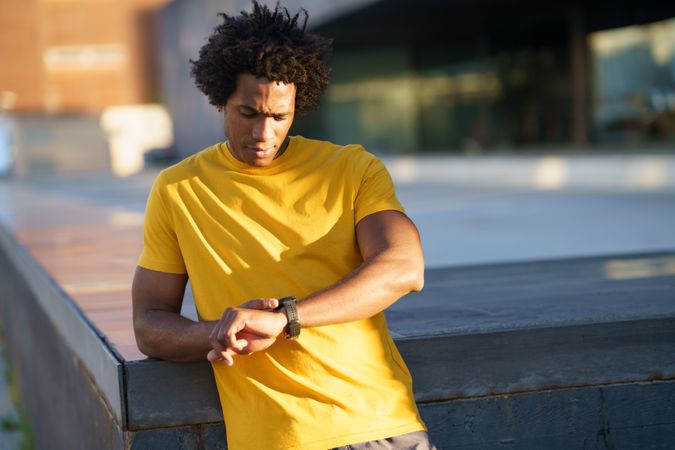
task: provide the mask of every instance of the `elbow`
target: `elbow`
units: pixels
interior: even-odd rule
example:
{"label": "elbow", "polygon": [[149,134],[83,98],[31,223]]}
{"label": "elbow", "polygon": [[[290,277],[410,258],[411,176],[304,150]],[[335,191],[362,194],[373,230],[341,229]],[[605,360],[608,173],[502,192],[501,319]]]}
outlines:
{"label": "elbow", "polygon": [[156,346],[154,343],[154,339],[152,339],[152,335],[142,324],[135,320],[134,323],[134,334],[137,346],[140,352],[151,358],[159,359],[160,357],[157,351]]}
{"label": "elbow", "polygon": [[137,346],[140,352],[147,356],[148,358],[155,359],[167,359],[157,347],[157,346],[153,344],[150,340],[141,338],[140,339],[137,334],[136,339]]}
{"label": "elbow", "polygon": [[138,333],[136,333],[136,343],[139,350],[142,353],[150,358],[156,358],[153,351],[152,347],[146,340],[141,337],[140,337]]}
{"label": "elbow", "polygon": [[398,278],[401,283],[401,290],[406,293],[413,292],[418,292],[422,290],[424,286],[424,265],[423,261],[410,261],[404,265],[403,269]]}
{"label": "elbow", "polygon": [[424,265],[420,264],[413,272],[412,277],[412,283],[411,292],[418,292],[422,290],[424,286]]}
{"label": "elbow", "polygon": [[149,358],[153,358],[155,359],[157,358],[154,354],[151,347],[149,346],[143,341],[137,337],[136,340],[137,346],[140,352],[145,355]]}

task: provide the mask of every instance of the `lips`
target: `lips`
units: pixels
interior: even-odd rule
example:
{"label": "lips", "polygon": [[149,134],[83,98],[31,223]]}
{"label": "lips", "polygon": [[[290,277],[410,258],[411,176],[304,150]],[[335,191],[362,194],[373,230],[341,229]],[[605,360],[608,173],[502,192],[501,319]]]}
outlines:
{"label": "lips", "polygon": [[274,147],[263,148],[253,147],[248,147],[250,151],[254,152],[256,156],[256,157],[261,158],[268,156],[273,152],[274,148]]}

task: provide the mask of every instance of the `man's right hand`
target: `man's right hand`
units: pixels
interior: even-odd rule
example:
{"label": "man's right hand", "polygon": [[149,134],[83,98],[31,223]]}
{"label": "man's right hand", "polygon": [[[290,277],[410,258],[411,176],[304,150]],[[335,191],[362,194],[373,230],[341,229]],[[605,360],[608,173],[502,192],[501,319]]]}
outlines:
{"label": "man's right hand", "polygon": [[210,336],[212,347],[206,358],[212,362],[220,360],[231,366],[234,362],[233,355],[244,355],[263,350],[269,347],[273,344],[285,325],[285,313],[273,312],[279,304],[277,299],[273,298],[252,299],[236,308],[228,308],[215,326]]}
{"label": "man's right hand", "polygon": [[181,307],[187,275],[160,272],[138,267],[134,279],[132,294],[134,318],[134,328],[139,349],[149,357],[179,362],[196,361],[203,360],[205,354],[210,361],[222,360],[231,366],[234,355],[241,355],[263,350],[273,344],[276,338],[286,325],[286,315],[281,312],[270,312],[278,306],[278,299],[255,299],[247,302],[236,308],[228,308],[218,321],[208,321],[196,322],[180,315]]}

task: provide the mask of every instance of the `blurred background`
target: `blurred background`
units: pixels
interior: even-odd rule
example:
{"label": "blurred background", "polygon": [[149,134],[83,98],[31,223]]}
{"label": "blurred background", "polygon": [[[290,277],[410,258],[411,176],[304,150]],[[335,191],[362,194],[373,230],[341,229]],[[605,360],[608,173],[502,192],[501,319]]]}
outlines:
{"label": "blurred background", "polygon": [[[583,2],[463,1],[345,0],[337,1],[289,0],[283,3],[293,12],[304,6],[310,13],[310,30],[335,38],[332,82],[319,112],[298,119],[292,132],[342,143],[358,142],[380,155],[484,155],[672,153],[675,136],[675,3],[656,1]],[[0,174],[17,176],[101,172],[124,176],[137,173],[150,163],[177,160],[224,138],[220,116],[191,82],[189,63],[219,20],[216,12],[235,14],[250,7],[249,0],[0,0]]]}
{"label": "blurred background", "polygon": [[[334,38],[332,81],[319,111],[296,119],[291,132],[342,144],[359,143],[384,159],[396,182],[398,195],[420,230],[427,269],[592,256],[608,258],[630,255],[629,265],[610,260],[594,277],[615,280],[675,275],[675,1],[632,1],[414,0],[282,0],[292,14],[303,6],[310,13],[309,30]],[[236,14],[251,7],[250,0],[0,0],[0,253],[23,254],[3,239],[5,227],[102,333],[130,361],[141,358],[131,330],[130,283],[140,249],[146,197],[158,169],[224,139],[221,116],[192,83],[189,63],[220,21],[216,13]],[[487,284],[491,306],[475,310],[472,298],[455,298],[461,308],[451,316],[456,323],[488,317],[506,327],[511,323],[498,304],[510,285],[513,312],[531,308],[526,292],[547,297],[556,293],[543,292],[569,284],[556,273],[550,284],[525,282],[539,273],[534,264],[521,270],[533,272],[530,278],[500,278]],[[8,398],[0,376],[0,448],[6,448]],[[17,326],[15,345],[31,345],[34,327]],[[602,296],[619,294],[588,285],[591,311]],[[650,311],[652,304],[637,291],[628,291],[642,302],[635,315]],[[6,323],[23,323],[22,309],[9,310]],[[196,317],[193,303],[185,302],[183,314]],[[0,299],[8,305],[22,304],[2,285],[11,295]],[[524,317],[541,317],[541,310],[533,308]],[[0,370],[3,374],[2,337],[0,330]],[[570,287],[579,274],[570,270]],[[32,346],[25,361],[34,361]]]}

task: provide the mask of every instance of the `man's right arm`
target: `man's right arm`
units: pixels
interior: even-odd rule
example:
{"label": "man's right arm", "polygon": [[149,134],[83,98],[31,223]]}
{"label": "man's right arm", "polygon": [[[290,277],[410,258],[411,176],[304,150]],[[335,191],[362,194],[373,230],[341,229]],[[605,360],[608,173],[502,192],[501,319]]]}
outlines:
{"label": "man's right arm", "polygon": [[138,347],[141,352],[152,358],[181,362],[205,360],[208,353],[213,347],[210,338],[211,332],[217,321],[196,322],[180,315],[184,292],[188,277],[184,274],[175,274],[156,271],[138,267],[135,273],[132,287],[133,319],[134,330]]}
{"label": "man's right arm", "polygon": [[[196,322],[180,315],[184,292],[188,277],[183,274],[175,274],[146,269],[139,266],[135,273],[132,288],[133,318],[135,336],[139,350],[151,358],[161,359],[178,362],[203,361],[207,359],[214,361],[222,358],[228,366],[233,364],[233,355],[250,353],[269,347],[276,339],[275,335],[249,333],[245,326],[240,333],[242,339],[238,340],[236,350],[221,344],[212,332],[217,325],[227,319],[233,310],[242,308],[261,310],[270,312],[278,306],[278,300],[273,298],[262,298],[252,299],[235,308],[227,308],[224,312],[224,317],[217,321],[202,321]],[[265,315],[265,324],[271,320],[278,321],[282,315],[285,324],[285,316],[281,311],[274,314]]]}

